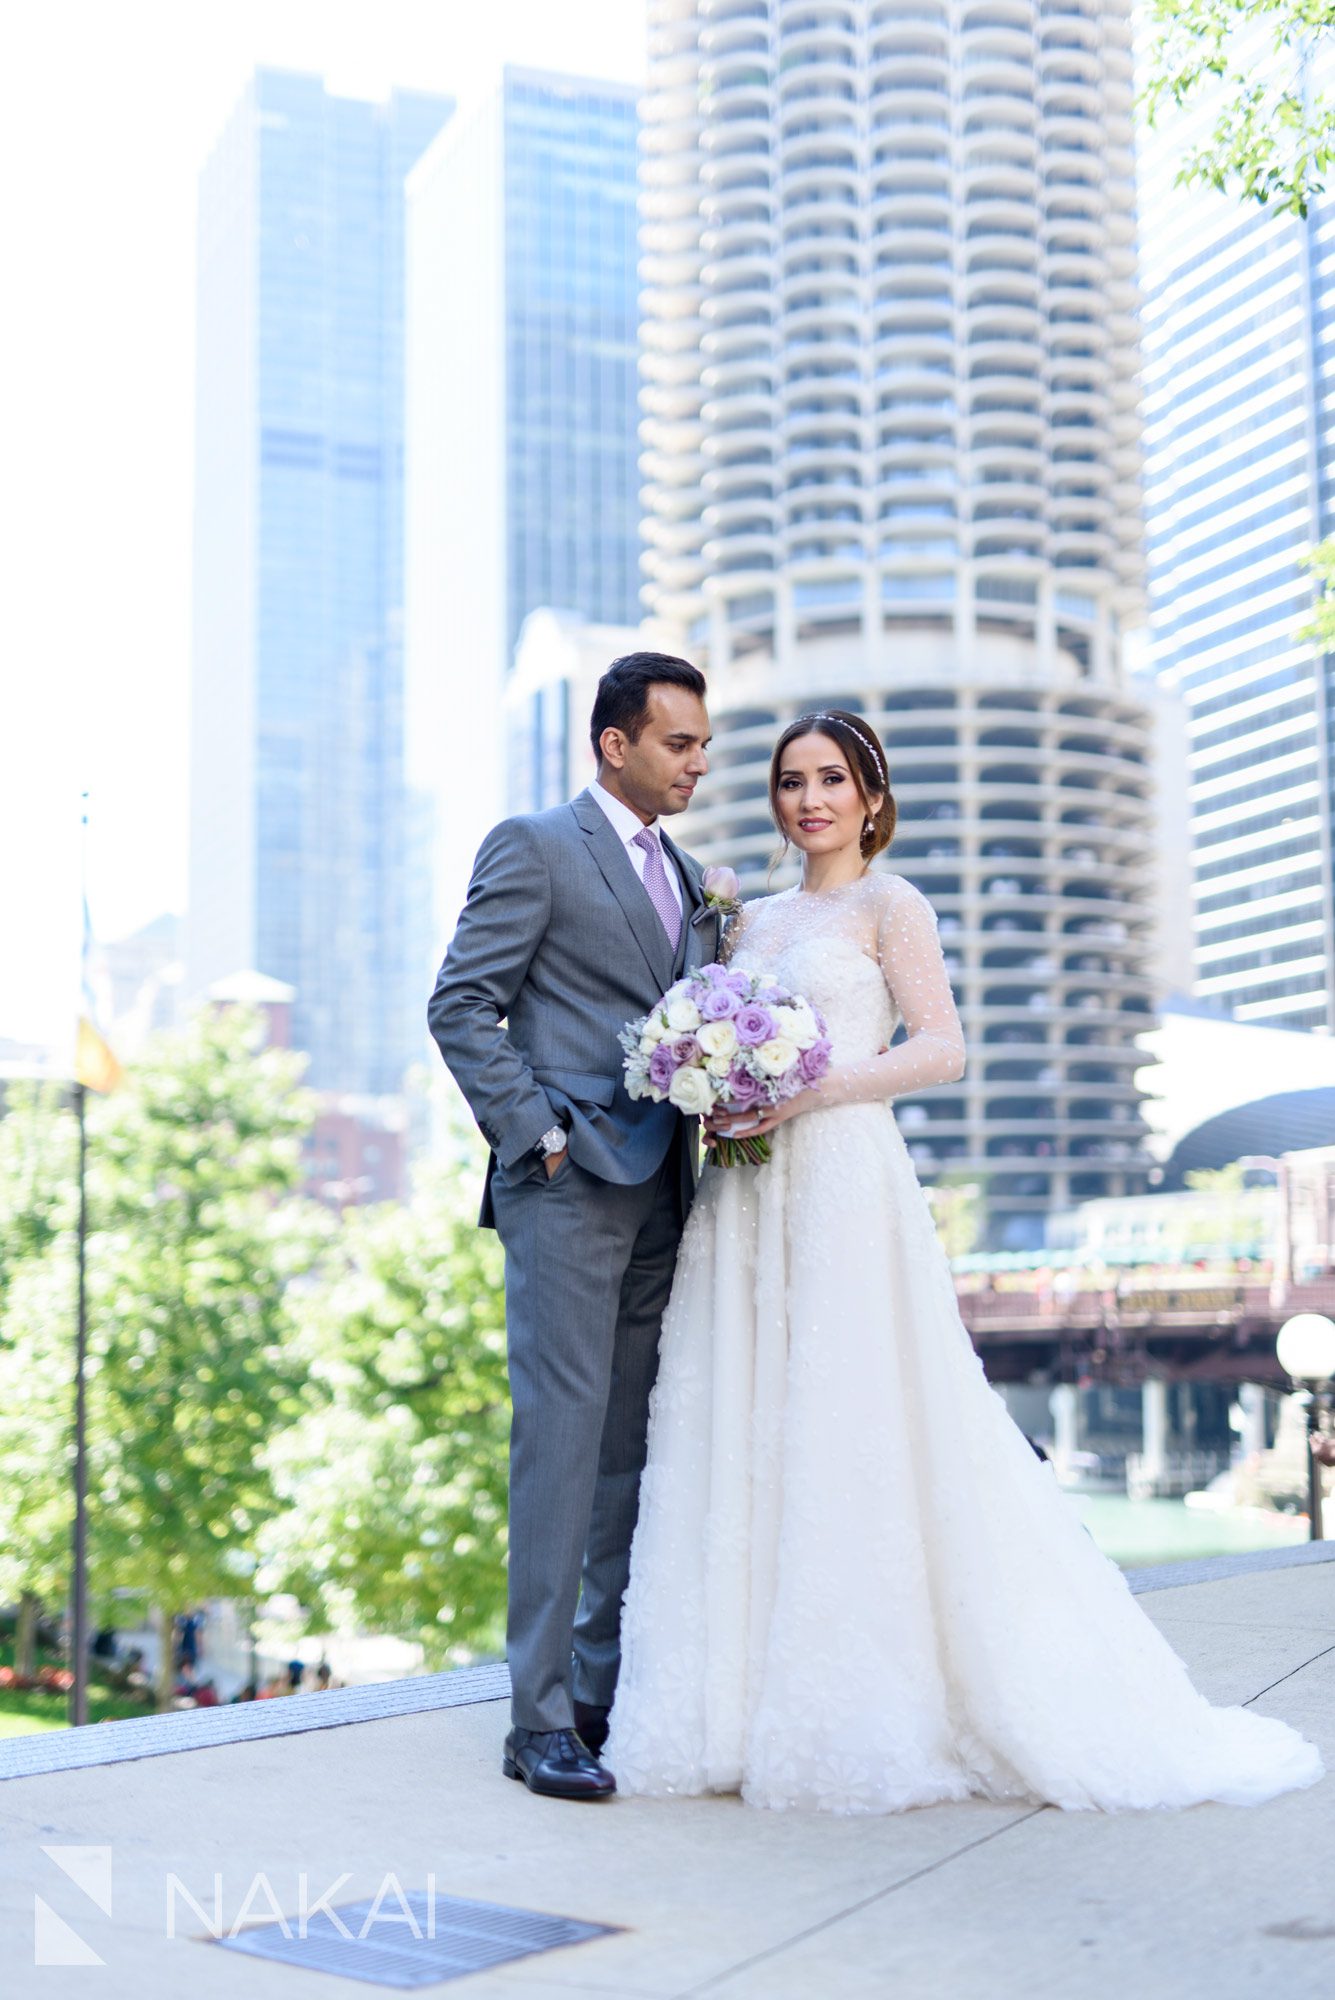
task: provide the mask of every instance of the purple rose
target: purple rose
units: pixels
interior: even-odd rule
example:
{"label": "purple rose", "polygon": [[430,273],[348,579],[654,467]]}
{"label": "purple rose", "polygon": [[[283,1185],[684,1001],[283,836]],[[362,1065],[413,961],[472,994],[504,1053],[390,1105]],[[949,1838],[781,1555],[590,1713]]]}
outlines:
{"label": "purple rose", "polygon": [[670,1047],[675,1069],[701,1061],[702,1053],[698,1041],[693,1034],[683,1034],[670,1044],[659,1045]]}
{"label": "purple rose", "polygon": [[740,1000],[745,1000],[749,997],[751,989],[751,978],[742,971],[725,970],[720,984]]}
{"label": "purple rose", "polygon": [[831,1044],[826,1040],[819,1040],[806,1050],[800,1050],[794,1070],[802,1086],[809,1087],[816,1084],[830,1069]]}
{"label": "purple rose", "polygon": [[745,1047],[755,1047],[774,1038],[776,1031],[774,1022],[768,1010],[756,1003],[752,1002],[743,1006],[735,1016],[734,1022],[739,1043]]}
{"label": "purple rose", "polygon": [[726,1085],[726,1100],[722,1108],[728,1111],[748,1111],[769,1098],[765,1083],[740,1064],[734,1064],[729,1073]]}
{"label": "purple rose", "polygon": [[648,1068],[649,1080],[654,1089],[666,1093],[678,1066],[673,1045],[667,1042],[660,1042],[650,1056]]}
{"label": "purple rose", "polygon": [[740,1004],[740,997],[731,988],[720,983],[713,983],[698,999],[697,1004],[702,1017],[706,1020],[718,1020],[734,1016]]}

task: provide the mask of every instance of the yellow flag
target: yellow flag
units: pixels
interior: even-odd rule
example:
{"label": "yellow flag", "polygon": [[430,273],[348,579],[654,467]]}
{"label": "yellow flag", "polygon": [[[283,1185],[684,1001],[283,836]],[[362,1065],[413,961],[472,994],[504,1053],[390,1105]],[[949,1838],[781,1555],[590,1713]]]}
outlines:
{"label": "yellow flag", "polygon": [[123,1078],[123,1069],[107,1042],[87,1016],[81,1016],[78,1025],[74,1070],[75,1080],[86,1087],[104,1094],[114,1089]]}

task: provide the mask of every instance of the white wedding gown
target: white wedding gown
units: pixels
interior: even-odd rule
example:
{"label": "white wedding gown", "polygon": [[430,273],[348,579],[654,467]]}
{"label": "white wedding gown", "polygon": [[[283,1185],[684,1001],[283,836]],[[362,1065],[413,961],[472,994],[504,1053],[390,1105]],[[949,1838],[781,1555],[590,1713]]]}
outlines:
{"label": "white wedding gown", "polygon": [[[779,1126],[769,1165],[707,1169],[684,1237],[663,1339],[623,1628],[623,1661],[606,1756],[623,1794],[737,1792],[754,1805],[877,1814],[970,1795],[1104,1810],[1263,1800],[1321,1777],[1318,1751],[1279,1720],[1206,1702],[989,1386],[958,1312],[950,1269],[892,1111],[890,1095],[960,1076],[964,1049],[930,904],[902,878],[877,873],[839,891],[788,893],[749,907],[732,962],[773,973],[824,1011],[835,1047],[831,1095],[848,1095]],[[901,1015],[910,1039],[883,1054]]]}

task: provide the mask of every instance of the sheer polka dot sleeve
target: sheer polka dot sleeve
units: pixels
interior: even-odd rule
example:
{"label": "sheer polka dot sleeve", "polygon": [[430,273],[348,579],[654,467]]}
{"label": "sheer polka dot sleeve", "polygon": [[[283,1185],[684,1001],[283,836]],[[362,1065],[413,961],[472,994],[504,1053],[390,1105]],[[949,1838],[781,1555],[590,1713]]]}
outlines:
{"label": "sheer polka dot sleeve", "polygon": [[940,944],[935,913],[924,895],[901,877],[876,878],[876,955],[890,993],[908,1034],[903,1043],[875,1057],[838,1067],[819,1086],[819,1099],[826,1104],[866,1102],[892,1097],[934,1085],[957,1081],[964,1074],[966,1054],[963,1034]]}

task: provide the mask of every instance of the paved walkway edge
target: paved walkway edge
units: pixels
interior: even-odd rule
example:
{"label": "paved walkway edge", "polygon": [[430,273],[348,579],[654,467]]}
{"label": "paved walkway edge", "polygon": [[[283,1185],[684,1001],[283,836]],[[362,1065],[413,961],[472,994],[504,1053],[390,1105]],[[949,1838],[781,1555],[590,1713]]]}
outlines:
{"label": "paved walkway edge", "polygon": [[[78,1728],[0,1739],[0,1780],[85,1768],[344,1725],[508,1699],[510,1682],[503,1663],[342,1689],[113,1721]],[[1170,1564],[1130,1571],[1127,1580],[1134,1594],[1226,1579],[1259,1571],[1335,1561],[1335,1540]]]}

